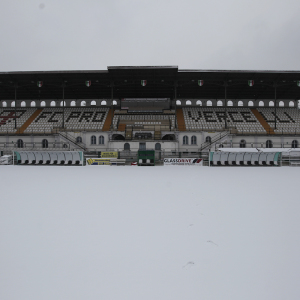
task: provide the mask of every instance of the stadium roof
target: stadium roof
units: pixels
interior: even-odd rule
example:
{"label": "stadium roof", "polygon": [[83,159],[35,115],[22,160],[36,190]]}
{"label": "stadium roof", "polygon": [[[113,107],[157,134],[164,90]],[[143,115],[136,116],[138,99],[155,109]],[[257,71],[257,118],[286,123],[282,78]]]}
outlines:
{"label": "stadium roof", "polygon": [[[23,72],[0,72],[0,100],[9,100],[15,97],[15,86],[17,86],[17,100],[38,99],[62,99],[62,86],[65,85],[65,99],[110,99],[113,86],[113,98],[174,98],[176,89],[178,99],[224,99],[225,87],[227,84],[227,99],[273,99],[275,90],[273,85],[277,85],[277,99],[300,99],[300,88],[297,84],[300,79],[300,71],[269,71],[247,70],[181,70],[176,66],[155,66],[119,67],[109,67],[105,70],[77,71],[45,71]],[[248,84],[248,80],[253,80],[254,84],[251,88]],[[37,86],[38,80],[43,82],[42,88]],[[148,81],[144,87],[141,83],[142,79]],[[91,86],[87,87],[84,82],[91,81]],[[203,86],[198,85],[198,80],[203,80]]]}

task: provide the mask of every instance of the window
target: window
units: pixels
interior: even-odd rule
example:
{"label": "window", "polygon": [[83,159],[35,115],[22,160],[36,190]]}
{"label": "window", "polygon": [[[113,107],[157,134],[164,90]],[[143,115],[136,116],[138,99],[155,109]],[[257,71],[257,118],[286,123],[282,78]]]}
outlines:
{"label": "window", "polygon": [[196,103],[196,105],[198,105],[202,106],[202,101],[200,100],[199,99]]}
{"label": "window", "polygon": [[184,136],[183,139],[183,143],[184,145],[188,145],[188,136]]}
{"label": "window", "polygon": [[246,148],[246,141],[245,140],[241,140],[240,143],[240,148]]}
{"label": "window", "polygon": [[94,136],[91,136],[91,144],[94,145],[96,144],[96,136],[92,135]]}
{"label": "window", "polygon": [[23,148],[24,146],[23,140],[22,139],[18,139],[17,142],[17,147],[19,148]]}
{"label": "window", "polygon": [[269,107],[274,107],[274,101],[270,101],[269,103]]}
{"label": "window", "polygon": [[253,101],[249,101],[248,104],[248,106],[254,106],[254,105]]}
{"label": "window", "polygon": [[7,107],[7,102],[5,101],[2,102],[2,107]]}
{"label": "window", "polygon": [[212,101],[208,100],[206,103],[206,106],[212,106]]}
{"label": "window", "polygon": [[71,101],[70,107],[71,106],[76,106],[76,102],[75,101]]}
{"label": "window", "polygon": [[82,137],[78,136],[76,139],[77,144],[78,143],[82,143]]}
{"label": "window", "polygon": [[26,102],[24,101],[21,102],[21,107],[26,107]]}
{"label": "window", "polygon": [[259,106],[262,107],[264,106],[264,102],[263,101],[259,101]]}
{"label": "window", "polygon": [[196,136],[192,136],[191,139],[191,143],[192,145],[196,145],[197,143],[197,137]]}
{"label": "window", "polygon": [[228,101],[227,102],[227,106],[233,106],[233,102],[230,100]]}
{"label": "window", "polygon": [[60,106],[64,106],[65,108],[66,104],[66,101],[61,101],[60,104]]}
{"label": "window", "polygon": [[86,101],[81,101],[80,106],[86,106]]}
{"label": "window", "polygon": [[298,141],[297,140],[293,140],[292,143],[292,148],[298,148]]}
{"label": "window", "polygon": [[284,107],[284,102],[282,101],[279,102],[279,107]]}
{"label": "window", "polygon": [[51,101],[50,105],[51,107],[55,107],[56,105],[55,101]]}
{"label": "window", "polygon": [[100,135],[102,136],[99,136],[99,144],[102,145],[104,144],[104,136]]}
{"label": "window", "polygon": [[217,102],[217,106],[223,106],[223,102],[220,100],[218,101]]}
{"label": "window", "polygon": [[117,101],[115,100],[113,100],[113,105],[117,105]]}
{"label": "window", "polygon": [[293,101],[290,101],[289,103],[289,107],[294,107],[295,106]]}
{"label": "window", "polygon": [[46,102],[44,101],[43,100],[40,104],[40,107],[45,107],[46,106]]}
{"label": "window", "polygon": [[11,103],[11,107],[15,107],[15,101],[12,101]]}
{"label": "window", "polygon": [[211,143],[211,137],[209,136],[207,136],[205,140],[205,142]]}
{"label": "window", "polygon": [[238,106],[243,106],[243,102],[241,101],[239,101],[238,104]]}
{"label": "window", "polygon": [[273,144],[271,140],[267,140],[266,143],[266,148],[273,148]]}
{"label": "window", "polygon": [[130,150],[130,144],[129,143],[125,143],[124,146],[124,150]]}
{"label": "window", "polygon": [[63,148],[68,148],[68,144],[64,143],[63,146]]}
{"label": "window", "polygon": [[181,105],[181,101],[179,100],[177,100],[176,103],[176,105]]}
{"label": "window", "polygon": [[156,143],[155,146],[155,150],[156,150],[160,151],[161,149],[161,144],[160,143]]}
{"label": "window", "polygon": [[107,105],[107,103],[104,99],[101,103],[101,105]]}
{"label": "window", "polygon": [[94,100],[92,101],[91,101],[90,105],[96,105],[96,101]]}
{"label": "window", "polygon": [[32,107],[36,107],[36,102],[34,101],[32,101],[30,105]]}
{"label": "window", "polygon": [[42,142],[42,148],[48,148],[48,140],[47,139],[43,139]]}
{"label": "window", "polygon": [[186,105],[191,105],[192,104],[190,100],[187,100],[186,103]]}

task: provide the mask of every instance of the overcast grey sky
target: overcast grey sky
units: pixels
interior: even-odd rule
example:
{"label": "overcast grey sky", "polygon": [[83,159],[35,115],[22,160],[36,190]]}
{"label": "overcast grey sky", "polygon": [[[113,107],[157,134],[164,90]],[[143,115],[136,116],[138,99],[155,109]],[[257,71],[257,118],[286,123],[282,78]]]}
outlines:
{"label": "overcast grey sky", "polygon": [[300,0],[255,0],[199,1],[193,0],[177,1],[153,0],[149,1],[137,0],[31,0],[0,0],[0,71],[53,70],[101,70],[111,66],[168,65],[177,65],[181,69],[243,69],[300,70],[299,54],[300,50]]}

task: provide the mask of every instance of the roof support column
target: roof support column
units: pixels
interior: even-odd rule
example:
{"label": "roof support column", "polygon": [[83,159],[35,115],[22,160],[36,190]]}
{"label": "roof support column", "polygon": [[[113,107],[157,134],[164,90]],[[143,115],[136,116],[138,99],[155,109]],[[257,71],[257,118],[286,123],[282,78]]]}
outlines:
{"label": "roof support column", "polygon": [[113,130],[113,116],[114,118],[113,104],[114,88],[114,82],[112,81],[110,86],[111,88],[111,130]]}
{"label": "roof support column", "polygon": [[225,129],[227,129],[227,81],[224,82],[225,94],[224,100],[225,108]]}
{"label": "roof support column", "polygon": [[64,129],[65,125],[65,101],[64,97],[65,99],[64,94],[65,88],[65,84],[64,81],[62,85],[63,91],[63,119],[62,126]]}
{"label": "roof support column", "polygon": [[17,83],[14,84],[15,96],[15,129],[17,129],[17,114],[16,109],[17,103],[16,105],[17,93]]}
{"label": "roof support column", "polygon": [[278,84],[274,83],[274,87],[275,91],[274,100],[275,116],[275,129],[277,129],[277,85]]}

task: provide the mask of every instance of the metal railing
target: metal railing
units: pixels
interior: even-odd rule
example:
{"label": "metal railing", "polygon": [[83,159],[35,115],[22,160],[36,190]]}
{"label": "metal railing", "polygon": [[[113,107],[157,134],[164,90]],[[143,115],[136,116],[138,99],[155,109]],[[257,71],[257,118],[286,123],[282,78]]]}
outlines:
{"label": "metal railing", "polygon": [[0,149],[7,150],[17,150],[22,151],[22,149],[27,150],[47,150],[45,149],[51,150],[58,149],[62,149],[65,151],[69,151],[70,149],[70,143],[64,142],[52,142],[54,143],[48,142],[48,144],[47,144],[39,142],[40,143],[30,142],[23,142],[23,144],[17,142],[3,143],[0,142]]}
{"label": "metal railing", "polygon": [[288,144],[284,143],[280,143],[272,142],[272,144],[265,142],[260,142],[242,143],[224,142],[225,143],[220,142],[215,144],[214,147],[215,150],[219,148],[242,148],[240,149],[247,148],[280,148],[295,149],[299,149],[297,148],[292,147],[291,143]]}

